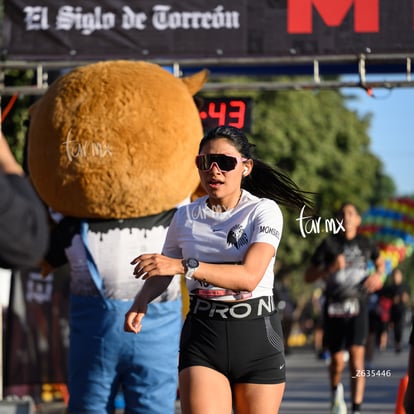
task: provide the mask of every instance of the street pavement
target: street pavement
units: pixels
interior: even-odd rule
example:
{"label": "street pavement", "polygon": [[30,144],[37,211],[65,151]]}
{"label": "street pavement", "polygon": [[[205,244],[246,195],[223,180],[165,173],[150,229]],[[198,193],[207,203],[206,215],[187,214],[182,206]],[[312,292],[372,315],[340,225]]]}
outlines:
{"label": "street pavement", "polygon": [[[287,377],[286,390],[279,414],[330,414],[330,394],[326,361],[318,360],[310,348],[300,348],[292,348],[292,352],[286,357]],[[370,370],[374,375],[366,378],[366,386],[365,399],[362,408],[362,414],[393,414],[395,410],[399,384],[406,372],[408,357],[408,346],[401,353],[397,354],[391,349],[376,354]],[[65,409],[62,403],[49,403],[37,409],[37,414],[64,414]],[[349,380],[350,376],[347,367],[342,378],[345,391],[345,398],[348,404],[348,410],[350,414]],[[181,414],[179,403],[177,401],[176,414]],[[118,410],[116,414],[122,414],[122,410]]]}
{"label": "street pavement", "polygon": [[[279,414],[322,414],[330,412],[330,390],[328,378],[327,364],[323,361],[317,359],[312,351],[294,348],[292,353],[287,356],[287,381],[285,394]],[[405,376],[408,360],[408,347],[402,352],[397,354],[391,349],[376,354],[369,372],[371,376],[366,378],[366,386],[364,402],[362,406],[362,413],[389,414],[394,414],[400,380]],[[350,376],[348,368],[346,367],[342,378],[348,410],[350,414]]]}

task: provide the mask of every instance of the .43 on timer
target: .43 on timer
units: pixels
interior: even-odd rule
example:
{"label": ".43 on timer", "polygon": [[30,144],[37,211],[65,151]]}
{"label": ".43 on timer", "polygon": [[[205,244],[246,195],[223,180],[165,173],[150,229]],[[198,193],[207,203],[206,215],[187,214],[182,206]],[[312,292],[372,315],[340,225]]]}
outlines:
{"label": ".43 on timer", "polygon": [[236,127],[250,133],[251,127],[252,98],[231,98],[227,97],[211,98],[202,98],[201,100],[201,108],[199,109],[200,117],[202,121],[204,131],[211,129],[217,126],[226,125]]}

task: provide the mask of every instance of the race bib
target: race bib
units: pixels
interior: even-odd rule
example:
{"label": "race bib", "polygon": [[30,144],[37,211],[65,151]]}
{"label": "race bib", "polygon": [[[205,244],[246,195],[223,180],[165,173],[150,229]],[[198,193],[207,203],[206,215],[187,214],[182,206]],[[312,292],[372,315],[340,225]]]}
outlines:
{"label": "race bib", "polygon": [[359,314],[360,308],[359,302],[358,298],[350,298],[339,302],[333,302],[328,304],[327,312],[330,317],[336,317],[340,318],[347,317],[353,317]]}

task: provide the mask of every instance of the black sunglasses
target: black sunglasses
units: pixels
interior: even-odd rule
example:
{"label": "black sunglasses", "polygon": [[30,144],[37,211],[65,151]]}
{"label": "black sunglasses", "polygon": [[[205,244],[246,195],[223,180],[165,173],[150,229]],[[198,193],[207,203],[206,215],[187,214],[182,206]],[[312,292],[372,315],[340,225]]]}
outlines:
{"label": "black sunglasses", "polygon": [[223,154],[205,154],[203,155],[197,155],[195,160],[197,168],[202,171],[209,171],[213,167],[214,163],[220,171],[227,172],[232,170],[236,167],[239,162],[246,161],[247,159],[242,157],[238,157],[230,156]]}

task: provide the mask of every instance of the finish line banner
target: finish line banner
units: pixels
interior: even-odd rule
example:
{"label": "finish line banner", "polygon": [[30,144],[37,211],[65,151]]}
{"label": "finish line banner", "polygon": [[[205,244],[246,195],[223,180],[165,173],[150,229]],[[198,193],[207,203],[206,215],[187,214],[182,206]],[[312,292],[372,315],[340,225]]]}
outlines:
{"label": "finish line banner", "polygon": [[186,59],[229,58],[257,58],[331,56],[369,54],[405,54],[414,53],[414,27],[413,0],[224,0],[216,2],[201,0],[167,0],[160,2],[141,0],[122,2],[115,0],[84,0],[80,1],[38,0],[7,0],[4,4],[3,45],[3,58],[7,60],[104,60],[108,59],[161,60],[179,61]]}

